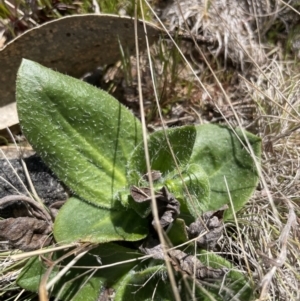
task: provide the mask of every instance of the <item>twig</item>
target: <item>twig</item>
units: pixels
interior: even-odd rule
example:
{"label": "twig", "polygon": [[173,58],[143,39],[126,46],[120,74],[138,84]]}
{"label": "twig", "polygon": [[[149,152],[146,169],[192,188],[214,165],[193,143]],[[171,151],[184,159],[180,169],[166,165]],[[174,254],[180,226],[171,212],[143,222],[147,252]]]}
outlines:
{"label": "twig", "polygon": [[[42,213],[44,216],[48,224],[52,224],[52,220],[50,215],[45,208],[35,201],[28,197],[23,195],[8,195],[10,196],[6,196],[0,199],[0,206],[2,206],[8,203],[19,201],[26,202],[26,203],[31,205],[34,209]],[[38,215],[35,211],[36,217],[40,217],[39,214]]]}

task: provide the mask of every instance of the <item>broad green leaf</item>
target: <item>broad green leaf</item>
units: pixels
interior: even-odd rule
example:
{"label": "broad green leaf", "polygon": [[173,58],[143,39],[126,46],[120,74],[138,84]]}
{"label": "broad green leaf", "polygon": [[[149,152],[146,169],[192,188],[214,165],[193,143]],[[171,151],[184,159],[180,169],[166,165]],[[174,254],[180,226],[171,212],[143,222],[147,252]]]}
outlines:
{"label": "broad green leaf", "polygon": [[[83,273],[89,270],[88,266],[95,267],[99,267],[137,258],[143,255],[142,254],[115,244],[104,244],[92,250],[76,263],[76,266],[80,266],[83,268],[71,268],[55,285],[51,294],[53,296],[57,296],[59,300],[86,301],[94,301],[98,300],[101,291],[107,288],[113,287],[121,279],[137,264],[135,261],[97,270],[91,268],[89,273],[83,275]],[[37,292],[42,275],[46,272],[47,268],[38,257],[33,257],[23,269],[17,280],[18,285],[23,288],[30,291]],[[59,269],[56,267],[52,272],[49,278],[50,279],[57,275]],[[49,259],[54,260],[58,258],[65,253],[59,252]],[[74,257],[63,260],[62,265],[66,265]]]}
{"label": "broad green leaf", "polygon": [[118,190],[126,185],[125,168],[129,155],[142,137],[140,122],[134,117],[132,113],[107,93],[81,81],[51,70],[29,60],[23,60],[18,72],[17,81],[17,103],[19,116],[23,131],[29,141],[37,152],[58,177],[78,195],[84,199],[100,207],[109,208],[113,207],[113,199]]}
{"label": "broad green leaf", "polygon": [[[230,204],[229,195],[231,196],[235,211],[240,210],[256,188],[258,181],[258,173],[253,159],[247,149],[247,144],[241,130],[237,129],[234,132],[230,129],[224,126],[208,125],[196,126],[197,131],[197,135],[194,146],[193,152],[190,159],[190,163],[200,164],[208,176],[210,184],[210,202],[204,205],[205,211],[216,210],[226,204]],[[248,132],[243,131],[248,140],[257,158],[260,163],[261,149],[261,142],[260,138]],[[232,210],[228,210],[227,215]],[[226,185],[226,181],[228,186],[228,191]]]}
{"label": "broad green leaf", "polygon": [[[163,131],[158,131],[150,135],[148,144],[149,148],[149,152],[152,170],[159,170],[162,174],[162,179],[176,168],[172,155]],[[185,166],[188,162],[192,152],[194,143],[196,138],[197,132],[194,126],[182,127],[180,131],[177,129],[171,129],[167,130],[167,133],[170,144],[179,166]],[[143,144],[140,144],[133,153],[128,164],[128,171],[127,175],[129,184],[133,184],[138,185],[143,175],[147,172]]]}
{"label": "broad green leaf", "polygon": [[[160,131],[153,133],[149,138],[149,151],[152,170],[159,170],[162,174],[162,179],[154,185],[157,190],[165,185],[176,197],[181,203],[181,212],[183,217],[190,215],[190,211],[198,213],[200,204],[197,199],[202,199],[205,203],[209,202],[209,197],[210,191],[208,178],[205,172],[200,165],[188,163],[193,150],[194,144],[196,137],[196,129],[193,125],[179,128],[167,130],[167,135],[181,173],[180,177],[164,132]],[[143,143],[141,143],[134,151],[128,165],[128,183],[132,185],[147,185],[142,177],[146,172],[146,166]],[[129,204],[141,215],[143,214],[135,207],[140,207],[146,212],[144,204]],[[126,198],[122,197],[122,203],[126,206]],[[190,199],[189,204],[184,200]],[[182,183],[183,179],[184,185]],[[150,207],[150,202],[148,206]]]}
{"label": "broad green leaf", "polygon": [[100,208],[72,196],[60,210],[56,218],[54,226],[54,236],[57,242],[68,243],[68,242],[81,241],[95,243],[102,243],[114,241],[136,241],[145,238],[148,232],[147,220],[140,217],[131,209],[120,211],[109,209]]}
{"label": "broad green leaf", "polygon": [[193,215],[195,219],[199,216],[199,212],[202,212],[206,209],[205,206],[210,200],[210,186],[209,179],[206,173],[202,167],[198,164],[187,164],[184,168],[180,168],[180,176],[176,169],[165,177],[164,183],[168,188],[181,202],[181,215],[184,217],[189,213]]}
{"label": "broad green leaf", "polygon": [[[240,130],[233,131],[226,127],[214,125],[198,125],[196,126],[188,126],[167,130],[167,134],[178,162],[180,171],[182,175],[184,182],[189,191],[192,201],[186,193],[181,178],[178,173],[166,142],[166,139],[162,131],[153,133],[149,139],[149,150],[152,170],[158,170],[162,172],[162,178],[156,186],[167,185],[170,191],[178,198],[184,198],[181,201],[182,208],[187,207],[191,215],[195,217],[206,211],[215,210],[221,207],[225,204],[230,204],[229,193],[232,199],[235,211],[239,210],[252,194],[258,182],[258,176],[255,164],[247,149],[247,145],[244,136]],[[139,185],[146,168],[143,145],[141,143],[134,151],[129,162],[127,176],[129,184]],[[259,162],[261,151],[261,144],[259,138],[247,132],[244,132]],[[228,185],[227,191],[225,179]],[[185,215],[185,209],[181,212]]]}

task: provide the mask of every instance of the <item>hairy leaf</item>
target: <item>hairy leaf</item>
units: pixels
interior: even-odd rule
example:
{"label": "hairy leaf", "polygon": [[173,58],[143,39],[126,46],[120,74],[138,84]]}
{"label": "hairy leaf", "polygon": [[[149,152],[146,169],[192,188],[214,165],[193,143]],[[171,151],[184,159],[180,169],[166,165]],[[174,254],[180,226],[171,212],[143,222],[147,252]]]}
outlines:
{"label": "hairy leaf", "polygon": [[[238,130],[234,131],[226,127],[214,125],[198,125],[196,126],[188,126],[166,130],[167,136],[171,145],[179,167],[180,174],[176,168],[163,131],[156,132],[149,137],[149,149],[151,165],[151,169],[160,171],[163,175],[155,187],[164,185],[182,202],[181,211],[184,215],[186,207],[192,216],[196,217],[206,211],[215,210],[230,202],[229,193],[232,199],[235,211],[239,210],[252,194],[258,182],[258,175],[255,163],[249,152],[245,136],[259,161],[261,150],[261,144],[259,138],[245,131]],[[146,170],[146,163],[144,157],[144,149],[141,143],[134,151],[128,165],[128,183],[137,185],[141,183]],[[186,193],[185,185],[190,193]],[[226,181],[228,186],[227,190]]]}
{"label": "hairy leaf", "polygon": [[[163,130],[156,132],[150,135],[149,140],[149,148],[151,168],[158,171],[162,176],[155,185],[158,189],[165,185],[170,190],[181,203],[181,214],[183,218],[187,218],[190,223],[192,220],[188,218],[191,212],[197,213],[201,204],[198,199],[208,202],[210,193],[208,177],[200,165],[194,164],[189,164],[189,160],[192,153],[197,132],[194,126],[181,127],[183,128],[169,129],[167,131],[168,138],[179,168],[181,176],[179,174]],[[128,165],[128,183],[138,185],[145,182],[143,181],[146,170],[146,163],[144,157],[144,148],[142,143],[134,151]],[[184,201],[189,198],[189,202]],[[126,204],[123,199],[123,204]],[[182,184],[183,179],[184,185]]]}
{"label": "hairy leaf", "polygon": [[234,131],[226,127],[207,124],[208,125],[196,126],[197,134],[192,155],[189,162],[198,164],[202,167],[208,176],[210,185],[210,202],[204,205],[206,211],[213,210],[217,210],[225,204],[230,204],[229,195],[230,193],[234,208],[225,213],[225,218],[231,210],[238,211],[245,203],[249,198],[257,186],[258,180],[258,174],[256,166],[253,159],[250,154],[248,148],[245,138],[246,137],[259,163],[260,162],[261,150],[261,142],[260,138],[248,132],[237,129]]}
{"label": "hairy leaf", "polygon": [[[149,136],[149,152],[151,164],[151,169],[161,172],[161,177],[164,177],[174,170],[176,166],[163,131],[158,131]],[[191,126],[181,127],[179,132],[178,129],[171,129],[167,130],[168,138],[178,164],[181,166],[187,164],[192,152],[197,133],[195,127]],[[140,144],[133,153],[129,161],[128,168],[128,183],[137,185],[147,172],[143,144]]]}
{"label": "hairy leaf", "polygon": [[82,198],[98,206],[109,208],[114,207],[113,200],[114,194],[126,184],[125,167],[130,154],[142,137],[140,122],[134,117],[132,113],[107,93],[78,80],[53,71],[29,60],[23,60],[17,76],[17,103],[19,116],[24,133],[29,141],[42,158],[63,182]]}
{"label": "hairy leaf", "polygon": [[147,235],[147,220],[140,217],[134,210],[130,209],[122,211],[117,211],[109,209],[100,208],[72,196],[60,210],[56,218],[54,226],[54,234],[56,241],[66,243],[80,240],[85,242],[100,243],[125,240],[126,241],[134,241],[142,239]]}
{"label": "hairy leaf", "polygon": [[[210,200],[210,186],[209,179],[206,173],[202,167],[198,164],[188,164],[184,167],[180,168],[180,175],[176,169],[165,177],[165,185],[169,187],[172,192],[181,199],[183,205],[181,211],[182,217],[188,214],[192,214],[195,219],[199,216],[199,212],[202,212],[206,210],[205,204],[207,204]],[[187,218],[184,219],[188,220]]]}

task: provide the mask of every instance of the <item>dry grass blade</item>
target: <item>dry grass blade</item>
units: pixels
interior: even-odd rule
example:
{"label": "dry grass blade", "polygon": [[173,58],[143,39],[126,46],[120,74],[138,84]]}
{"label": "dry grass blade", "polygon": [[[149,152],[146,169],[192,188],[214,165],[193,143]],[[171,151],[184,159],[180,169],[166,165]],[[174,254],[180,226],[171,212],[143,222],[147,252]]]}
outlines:
{"label": "dry grass blade", "polygon": [[[135,37],[136,47],[137,69],[137,74],[139,95],[141,119],[143,132],[143,139],[147,169],[149,180],[149,186],[151,191],[151,195],[152,209],[154,219],[157,229],[156,229],[159,237],[160,243],[161,243],[166,265],[172,288],[174,295],[176,301],[180,301],[181,300],[175,280],[174,273],[171,266],[170,262],[166,259],[167,255],[166,247],[167,245],[164,237],[162,228],[159,221],[158,209],[155,197],[151,168],[147,138],[147,132],[144,111],[143,99],[142,90],[140,69],[139,62],[139,49],[138,44],[139,44],[137,28],[137,1],[135,7]],[[147,32],[145,32],[145,35],[148,47],[149,49],[149,43],[147,37]],[[142,8],[142,1],[140,1],[140,5]],[[143,21],[145,21],[144,16],[143,17]]]}
{"label": "dry grass blade", "polygon": [[260,298],[262,299],[266,298],[268,294],[268,290],[277,268],[281,268],[284,264],[286,260],[287,254],[287,245],[291,228],[295,226],[297,222],[296,213],[295,215],[294,207],[289,200],[286,199],[285,202],[289,209],[289,211],[286,225],[283,228],[279,238],[278,241],[280,245],[280,251],[281,249],[279,256],[275,259],[269,259],[266,255],[262,256],[265,257],[272,266],[271,270],[265,275],[261,281],[262,291],[261,289]]}
{"label": "dry grass blade", "polygon": [[[48,290],[67,272],[80,258],[84,256],[87,252],[96,247],[93,245],[87,244],[83,244],[83,245],[65,254],[55,261],[50,264],[50,266],[46,272],[42,277],[39,287],[39,297],[40,301],[48,301]],[[70,263],[66,266],[48,283],[47,282],[50,275],[54,267],[57,265],[66,258],[67,258],[72,255],[79,253],[74,259],[70,261]]]}
{"label": "dry grass blade", "polygon": [[[248,260],[247,255],[245,251],[245,249],[242,237],[240,227],[239,227],[236,215],[235,210],[233,210],[234,219],[236,226],[238,234],[238,238],[241,246],[242,255],[244,258],[247,269],[248,275],[250,278],[251,282],[253,282],[252,277],[252,275]],[[227,181],[226,177],[224,177],[224,181],[226,185],[229,198],[231,207],[234,207],[230,193],[230,192]]]}

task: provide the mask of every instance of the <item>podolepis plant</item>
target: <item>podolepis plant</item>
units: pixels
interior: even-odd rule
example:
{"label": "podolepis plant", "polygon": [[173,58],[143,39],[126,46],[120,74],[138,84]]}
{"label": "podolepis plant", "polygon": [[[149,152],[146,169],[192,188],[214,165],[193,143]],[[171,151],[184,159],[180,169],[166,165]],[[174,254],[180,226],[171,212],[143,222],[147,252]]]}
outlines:
{"label": "podolepis plant", "polygon": [[[170,245],[174,247],[185,244],[181,247],[168,249],[166,259],[156,233],[157,226],[152,216],[151,195],[142,139],[141,123],[132,113],[109,94],[79,80],[58,73],[28,60],[23,60],[17,76],[17,106],[23,132],[32,146],[59,178],[71,189],[73,196],[63,205],[55,219],[53,231],[55,241],[59,244],[74,242],[89,243],[95,246],[76,263],[77,268],[71,268],[49,289],[49,293],[61,300],[98,300],[100,294],[109,288],[115,291],[114,301],[129,298],[136,300],[173,300],[174,296],[166,273],[165,260],[170,260],[174,271],[179,293],[184,301],[193,298],[204,300],[248,300],[252,299],[252,285],[243,274],[235,270],[233,264],[212,252],[221,233],[223,219],[231,218],[234,211],[239,210],[252,194],[258,182],[257,170],[249,148],[260,161],[260,139],[244,130],[209,124],[179,127],[153,133],[148,138],[151,167],[160,225],[165,232]],[[46,262],[36,257],[30,260],[18,278],[18,284],[26,290],[37,291],[42,277],[49,267]],[[48,279],[53,279],[73,257],[67,257],[53,267]],[[52,262],[63,256],[64,252],[56,252],[49,258]]]}

